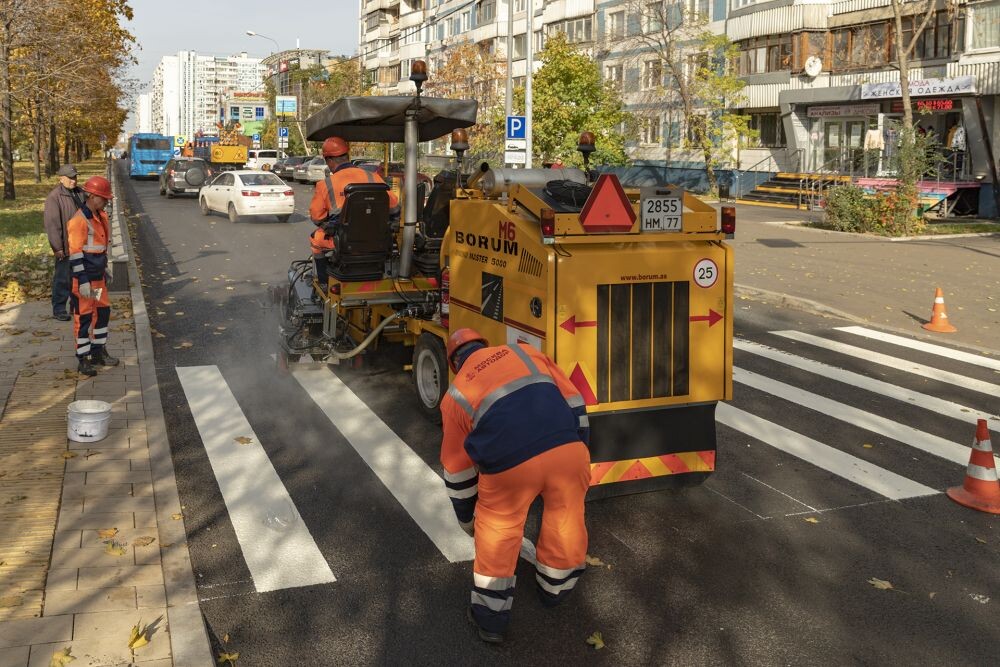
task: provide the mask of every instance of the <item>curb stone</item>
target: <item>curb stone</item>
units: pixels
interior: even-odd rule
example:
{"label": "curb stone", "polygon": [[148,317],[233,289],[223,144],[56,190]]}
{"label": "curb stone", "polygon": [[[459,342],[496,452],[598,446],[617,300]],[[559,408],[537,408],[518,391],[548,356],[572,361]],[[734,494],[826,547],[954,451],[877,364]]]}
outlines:
{"label": "curb stone", "polygon": [[128,268],[140,372],[141,391],[145,413],[148,445],[156,506],[156,521],[161,542],[161,561],[167,600],[167,612],[174,667],[207,667],[215,665],[207,631],[200,609],[190,556],[186,542],[186,531],[182,521],[173,521],[170,515],[182,513],[155,370],[151,330],[130,236],[122,218],[125,198],[120,195],[119,174],[115,164],[111,162],[110,173],[116,199],[113,212],[120,229],[128,258]]}

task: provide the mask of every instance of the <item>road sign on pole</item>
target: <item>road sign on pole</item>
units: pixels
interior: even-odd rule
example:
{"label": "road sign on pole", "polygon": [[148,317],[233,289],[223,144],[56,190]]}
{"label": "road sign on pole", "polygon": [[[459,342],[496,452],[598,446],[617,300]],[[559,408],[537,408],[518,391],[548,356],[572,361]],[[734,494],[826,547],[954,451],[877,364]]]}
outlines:
{"label": "road sign on pole", "polygon": [[287,139],[289,135],[289,128],[287,127],[279,127],[278,130],[278,137],[281,138],[285,138]]}
{"label": "road sign on pole", "polygon": [[278,140],[278,148],[287,148],[288,146],[288,138],[289,137],[285,136],[283,137],[279,137]]}
{"label": "road sign on pole", "polygon": [[526,125],[524,116],[507,116],[506,133],[506,139],[526,139]]}

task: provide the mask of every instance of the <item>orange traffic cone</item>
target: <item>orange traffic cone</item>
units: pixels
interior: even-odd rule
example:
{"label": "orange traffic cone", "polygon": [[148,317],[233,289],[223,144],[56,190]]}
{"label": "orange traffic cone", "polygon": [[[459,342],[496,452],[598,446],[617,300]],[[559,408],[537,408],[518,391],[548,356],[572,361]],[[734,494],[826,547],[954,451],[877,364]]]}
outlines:
{"label": "orange traffic cone", "polygon": [[975,438],[963,486],[949,488],[946,493],[952,500],[966,507],[994,514],[1000,514],[1000,482],[998,478],[986,420],[979,418]]}
{"label": "orange traffic cone", "polygon": [[950,333],[957,332],[957,329],[951,325],[948,319],[944,302],[943,292],[939,286],[936,291],[932,312],[931,321],[922,325],[924,329],[935,332],[944,333]]}

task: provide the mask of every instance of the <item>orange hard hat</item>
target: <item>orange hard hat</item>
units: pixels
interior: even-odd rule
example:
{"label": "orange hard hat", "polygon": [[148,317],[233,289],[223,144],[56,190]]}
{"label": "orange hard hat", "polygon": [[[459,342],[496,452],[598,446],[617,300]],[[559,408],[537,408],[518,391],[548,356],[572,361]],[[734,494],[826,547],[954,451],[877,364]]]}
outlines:
{"label": "orange hard hat", "polygon": [[329,137],[324,142],[322,146],[322,154],[324,158],[329,157],[339,157],[345,155],[349,152],[349,143],[339,137]]}
{"label": "orange hard hat", "polygon": [[454,360],[454,356],[464,345],[474,342],[481,342],[485,347],[489,345],[488,341],[477,331],[471,328],[460,328],[451,334],[447,342],[447,349],[446,351],[448,363],[453,373],[458,373],[458,368]]}
{"label": "orange hard hat", "polygon": [[105,178],[101,176],[91,176],[84,184],[81,188],[84,192],[101,197],[107,200],[111,200],[113,196],[110,182]]}

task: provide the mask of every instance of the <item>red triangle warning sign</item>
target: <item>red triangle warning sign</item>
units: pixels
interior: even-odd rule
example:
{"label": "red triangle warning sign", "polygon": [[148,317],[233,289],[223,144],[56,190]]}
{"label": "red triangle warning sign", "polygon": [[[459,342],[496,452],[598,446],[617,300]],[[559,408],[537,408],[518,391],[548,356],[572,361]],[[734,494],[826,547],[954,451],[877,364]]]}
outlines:
{"label": "red triangle warning sign", "polygon": [[580,223],[587,232],[613,232],[624,233],[630,231],[636,219],[636,214],[622,187],[620,182],[615,174],[601,174],[598,179],[580,214]]}
{"label": "red triangle warning sign", "polygon": [[584,401],[585,405],[597,405],[598,401],[580,365],[576,364],[569,378],[572,383],[580,393]]}

